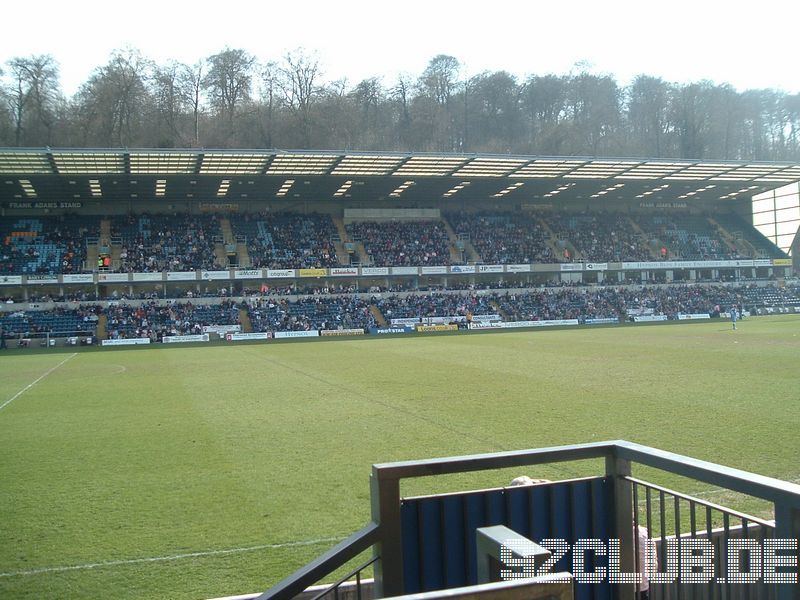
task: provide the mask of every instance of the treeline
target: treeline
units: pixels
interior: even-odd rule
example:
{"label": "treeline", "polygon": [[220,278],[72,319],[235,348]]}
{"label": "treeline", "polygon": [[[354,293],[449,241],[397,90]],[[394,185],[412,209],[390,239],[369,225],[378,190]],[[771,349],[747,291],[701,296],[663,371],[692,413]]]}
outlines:
{"label": "treeline", "polygon": [[767,89],[738,92],[731,85],[706,82],[677,84],[642,74],[625,88],[612,77],[579,69],[567,75],[532,75],[522,80],[504,71],[486,72],[465,79],[456,57],[436,55],[421,74],[367,79],[353,85],[345,80],[324,81],[320,58],[299,49],[274,62],[262,62],[244,50],[227,48],[193,64],[156,64],[134,49],[117,50],[69,99],[61,90],[58,63],[49,55],[13,58],[0,72],[0,146],[107,147],[203,147],[317,149],[368,151],[500,153],[548,155],[638,156],[696,159],[800,160],[800,95]]}

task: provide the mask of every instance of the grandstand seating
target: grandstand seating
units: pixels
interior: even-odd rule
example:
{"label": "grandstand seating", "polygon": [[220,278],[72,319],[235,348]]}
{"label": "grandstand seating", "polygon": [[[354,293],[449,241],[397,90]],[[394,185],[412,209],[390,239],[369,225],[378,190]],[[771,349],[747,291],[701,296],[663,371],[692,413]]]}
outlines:
{"label": "grandstand seating", "polygon": [[430,293],[426,294],[410,294],[404,297],[394,296],[383,297],[376,300],[375,304],[387,320],[394,318],[412,318],[443,317],[496,314],[497,310],[490,302],[489,296],[479,296],[472,293],[460,294]]}
{"label": "grandstand seating", "polygon": [[306,331],[320,329],[354,329],[358,328],[365,329],[376,325],[369,307],[369,302],[350,296],[331,297],[319,296],[312,296],[294,301],[277,298],[254,299],[249,306],[248,311],[253,330],[257,332],[268,331]]}
{"label": "grandstand seating", "polygon": [[190,302],[172,302],[162,305],[155,301],[151,301],[138,306],[118,303],[114,303],[104,308],[104,313],[107,317],[107,329],[110,339],[138,337],[149,337],[156,340],[166,335],[202,334],[202,327],[208,325],[234,325],[239,323],[238,307],[231,301],[224,301],[220,304],[210,305],[196,305]]}
{"label": "grandstand seating", "polygon": [[636,221],[645,232],[650,242],[666,248],[668,253],[667,258],[674,259],[697,260],[711,260],[739,258],[737,252],[726,243],[705,217],[683,213],[665,213],[663,214],[640,214],[636,216]]}
{"label": "grandstand seating", "polygon": [[621,213],[603,213],[581,214],[554,212],[548,212],[542,216],[557,238],[570,242],[580,254],[579,258],[589,262],[628,261],[637,261],[650,260],[651,256],[647,243],[637,232],[626,215]]}
{"label": "grandstand seating", "polygon": [[191,215],[187,214],[165,215],[140,214],[112,220],[112,236],[121,238],[123,246],[120,257],[122,272],[182,271],[219,268],[214,253],[214,238],[221,236],[217,215]]}
{"label": "grandstand seating", "polygon": [[547,234],[540,224],[530,217],[518,214],[482,211],[477,213],[447,213],[446,217],[457,234],[466,236],[480,256],[482,262],[489,264],[513,264],[543,262],[555,262],[551,248],[547,244]]}
{"label": "grandstand seating", "polygon": [[412,222],[354,222],[346,225],[347,234],[353,241],[362,243],[373,264],[377,266],[436,265],[450,265],[449,237],[443,223],[436,221],[414,221]]}
{"label": "grandstand seating", "polygon": [[773,244],[749,223],[735,214],[726,214],[722,213],[714,216],[716,222],[734,236],[740,234],[745,241],[754,248],[758,257],[773,258],[786,258],[787,256],[782,250]]}
{"label": "grandstand seating", "polygon": [[70,216],[52,217],[0,218],[0,236],[2,240],[0,251],[0,274],[45,274],[78,273],[83,272],[86,258],[86,238],[99,235],[99,217],[71,215]]}
{"label": "grandstand seating", "polygon": [[88,306],[75,309],[60,307],[47,311],[21,311],[10,313],[0,313],[0,327],[6,337],[22,335],[29,336],[37,336],[47,334],[55,334],[66,337],[89,333],[94,336],[97,322],[96,307],[92,306]]}
{"label": "grandstand seating", "polygon": [[[251,296],[241,301],[254,331],[307,331],[323,329],[366,329],[376,326],[377,319],[416,319],[496,315],[507,321],[524,321],[576,319],[582,322],[591,319],[625,320],[634,315],[663,315],[673,320],[680,314],[707,314],[712,316],[727,311],[733,303],[745,310],[779,307],[800,307],[800,286],[781,288],[772,286],[668,285],[589,288],[525,288],[477,294],[473,291],[453,292],[414,292],[373,296],[369,299],[351,294],[318,294],[297,299],[271,295]],[[201,333],[205,325],[241,325],[239,300],[226,299],[216,304],[196,304],[186,301],[150,300],[138,306],[117,302],[81,306],[78,310],[59,307],[44,311],[21,311],[0,313],[0,324],[7,337],[52,333],[75,336],[79,332],[94,332],[98,315],[106,315],[109,338],[149,337],[156,340],[163,336]]]}
{"label": "grandstand seating", "polygon": [[336,251],[332,240],[336,234],[336,228],[330,216],[317,214],[275,213],[266,212],[255,215],[231,215],[230,220],[235,234],[247,238],[247,248],[251,263],[254,268],[321,268],[337,266]]}

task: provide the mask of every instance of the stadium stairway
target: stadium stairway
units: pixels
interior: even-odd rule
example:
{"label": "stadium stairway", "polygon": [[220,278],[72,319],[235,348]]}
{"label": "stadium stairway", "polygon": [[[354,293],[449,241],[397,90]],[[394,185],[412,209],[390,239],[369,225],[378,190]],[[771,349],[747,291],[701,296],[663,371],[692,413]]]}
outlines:
{"label": "stadium stairway", "polygon": [[661,259],[660,252],[661,245],[657,243],[651,243],[653,242],[646,233],[633,218],[627,216],[627,219],[633,229],[644,241],[649,251],[652,259]]}
{"label": "stadium stairway", "polygon": [[243,242],[238,242],[236,246],[237,256],[237,263],[240,268],[250,268],[252,264],[247,247],[247,244]]}
{"label": "stadium stairway", "polygon": [[251,321],[248,313],[246,309],[240,307],[239,312],[239,319],[241,327],[241,331],[244,333],[251,333],[253,330]]}
{"label": "stadium stairway", "polygon": [[[537,218],[538,221],[547,234],[547,238],[546,243],[552,252],[557,262],[561,262],[560,258],[563,258],[563,248],[559,246],[559,243],[553,231],[547,222],[542,218]],[[570,252],[574,252],[574,246],[569,245]]]}
{"label": "stadium stairway", "polygon": [[377,306],[373,304],[370,305],[370,310],[375,319],[376,322],[379,327],[385,327],[388,325],[385,318]]}
{"label": "stadium stairway", "polygon": [[108,338],[107,323],[108,319],[106,314],[101,313],[98,317],[96,329],[96,336],[98,340],[104,340]]}
{"label": "stadium stairway", "polygon": [[[472,244],[467,240],[459,240],[457,235],[447,220],[443,218],[441,220],[448,235],[451,264],[458,264],[463,263],[474,264],[483,261]],[[463,247],[463,257],[460,247],[461,244]]]}
{"label": "stadium stairway", "polygon": [[741,236],[741,233],[737,236],[726,229],[712,217],[707,217],[707,219],[713,229],[716,229],[723,241],[740,256],[748,256],[755,257],[757,254],[755,247]]}
{"label": "stadium stairway", "polygon": [[490,305],[494,308],[503,321],[508,321],[513,320],[509,318],[508,314],[503,311],[498,303],[494,301],[490,301]]}

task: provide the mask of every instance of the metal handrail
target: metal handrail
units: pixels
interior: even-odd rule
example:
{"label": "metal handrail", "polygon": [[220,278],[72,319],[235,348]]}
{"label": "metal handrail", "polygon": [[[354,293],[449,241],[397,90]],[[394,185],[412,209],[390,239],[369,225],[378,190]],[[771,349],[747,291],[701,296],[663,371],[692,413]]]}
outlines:
{"label": "metal handrail", "polygon": [[259,596],[256,600],[290,600],[327,575],[342,566],[362,552],[368,549],[379,541],[379,524],[372,522],[336,545],[321,556],[281,581]]}
{"label": "metal handrail", "polygon": [[310,600],[318,600],[341,586],[355,576],[356,577],[357,597],[360,600],[361,598],[361,592],[360,588],[361,584],[361,580],[360,576],[361,572],[379,560],[379,557],[372,557],[372,558],[349,573],[339,580],[317,594]]}

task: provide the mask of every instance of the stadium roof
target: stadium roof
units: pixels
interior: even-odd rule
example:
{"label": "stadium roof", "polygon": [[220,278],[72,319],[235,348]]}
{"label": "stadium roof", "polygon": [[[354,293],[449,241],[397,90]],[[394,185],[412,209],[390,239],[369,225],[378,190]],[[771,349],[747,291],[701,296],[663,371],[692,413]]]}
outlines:
{"label": "stadium roof", "polygon": [[565,198],[599,202],[616,199],[662,202],[697,202],[745,198],[800,180],[800,164],[784,163],[713,161],[661,159],[563,157],[496,155],[374,153],[310,151],[179,149],[29,149],[1,148],[0,153],[0,202],[50,201],[124,201],[152,199],[165,201],[198,200],[221,202],[248,200],[322,200],[432,202],[448,199],[470,201],[543,201],[555,204]]}

